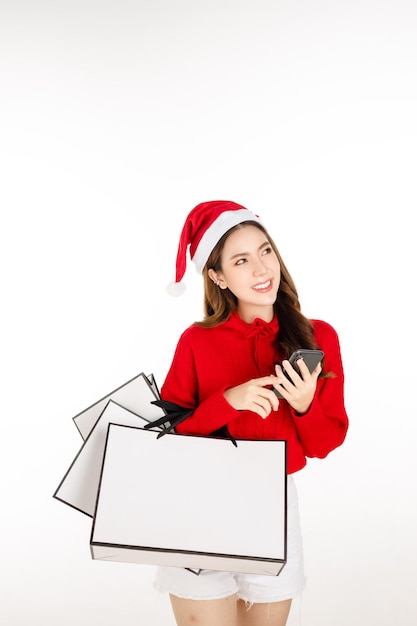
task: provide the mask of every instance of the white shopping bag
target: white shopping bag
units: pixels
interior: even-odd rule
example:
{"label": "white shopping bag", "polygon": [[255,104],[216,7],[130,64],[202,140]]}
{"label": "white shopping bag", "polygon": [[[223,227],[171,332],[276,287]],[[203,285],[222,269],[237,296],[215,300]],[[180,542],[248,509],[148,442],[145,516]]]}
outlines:
{"label": "white shopping bag", "polygon": [[90,542],[92,557],[100,560],[178,566],[194,570],[207,569],[278,575],[286,561],[286,441],[237,441],[237,448],[229,440],[174,434],[167,434],[157,440],[157,433],[141,428],[109,424],[101,476]]}
{"label": "white shopping bag", "polygon": [[113,400],[125,408],[141,416],[148,421],[153,421],[163,416],[166,413],[161,408],[152,404],[152,401],[159,400],[159,391],[152,374],[147,376],[143,372],[138,375],[105,396],[72,418],[84,441],[88,436],[109,400]]}

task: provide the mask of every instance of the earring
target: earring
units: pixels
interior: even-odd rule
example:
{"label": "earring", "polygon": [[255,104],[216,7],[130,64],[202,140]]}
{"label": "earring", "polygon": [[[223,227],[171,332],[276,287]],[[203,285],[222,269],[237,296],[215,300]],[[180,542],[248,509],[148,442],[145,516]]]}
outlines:
{"label": "earring", "polygon": [[220,281],[218,279],[215,284],[217,284],[215,285],[219,287],[220,285]]}

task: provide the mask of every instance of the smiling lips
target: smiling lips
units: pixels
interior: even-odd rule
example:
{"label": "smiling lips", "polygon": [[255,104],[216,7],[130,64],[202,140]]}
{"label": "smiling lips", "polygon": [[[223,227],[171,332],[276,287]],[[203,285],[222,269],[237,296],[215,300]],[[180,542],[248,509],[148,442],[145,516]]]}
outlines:
{"label": "smiling lips", "polygon": [[264,292],[269,291],[272,287],[272,281],[270,280],[267,281],[253,286],[253,289],[260,292]]}

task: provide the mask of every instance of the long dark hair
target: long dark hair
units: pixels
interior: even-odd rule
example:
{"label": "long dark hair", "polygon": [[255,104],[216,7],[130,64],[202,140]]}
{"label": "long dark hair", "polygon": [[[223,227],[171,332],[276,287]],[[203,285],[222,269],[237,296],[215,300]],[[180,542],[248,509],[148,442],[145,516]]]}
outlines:
{"label": "long dark hair", "polygon": [[245,221],[227,231],[213,249],[203,270],[204,288],[204,319],[194,324],[207,328],[216,326],[227,320],[237,307],[237,299],[229,289],[219,289],[208,276],[208,270],[212,268],[216,272],[221,271],[221,254],[225,243],[230,234],[246,225],[253,225],[264,233],[277,257],[280,265],[281,277],[277,298],[274,304],[274,309],[277,315],[279,323],[278,344],[278,349],[283,358],[288,358],[294,350],[301,348],[314,349],[318,347],[315,341],[312,323],[302,313],[297,291],[294,282],[283,261],[274,242],[264,227],[255,221]]}

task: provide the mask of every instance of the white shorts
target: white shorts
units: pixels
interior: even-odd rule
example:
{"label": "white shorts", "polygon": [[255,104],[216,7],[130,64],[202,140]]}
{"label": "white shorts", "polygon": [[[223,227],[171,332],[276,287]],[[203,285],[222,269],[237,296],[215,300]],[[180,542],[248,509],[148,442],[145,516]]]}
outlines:
{"label": "white shorts", "polygon": [[183,598],[198,600],[208,600],[224,598],[234,594],[240,599],[250,604],[275,602],[293,598],[303,591],[305,583],[301,529],[300,528],[297,491],[291,474],[287,480],[288,487],[287,494],[287,561],[278,576],[246,574],[209,570],[203,570],[197,575],[184,568],[168,567],[164,566],[158,567],[154,585],[156,590],[163,593],[168,593]]}

